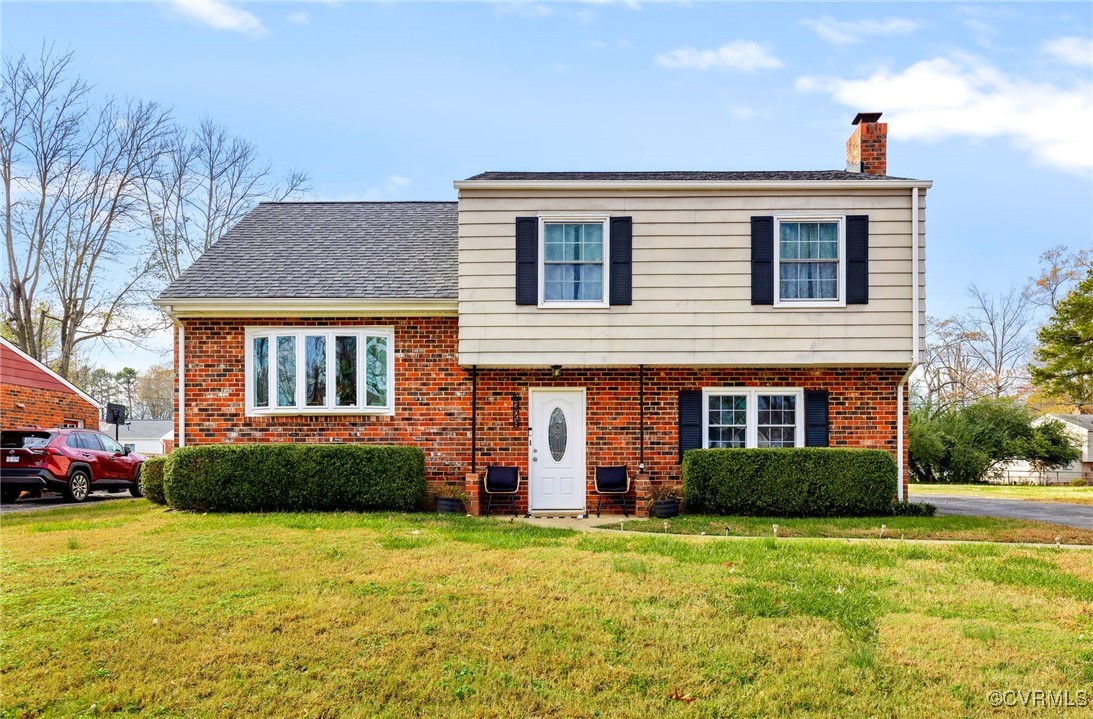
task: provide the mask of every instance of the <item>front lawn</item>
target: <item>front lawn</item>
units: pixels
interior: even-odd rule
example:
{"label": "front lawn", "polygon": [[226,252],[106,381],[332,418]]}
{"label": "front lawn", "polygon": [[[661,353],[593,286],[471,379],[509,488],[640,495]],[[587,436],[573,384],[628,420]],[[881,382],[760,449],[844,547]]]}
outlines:
{"label": "front lawn", "polygon": [[995,716],[989,692],[1012,690],[1080,691],[1093,682],[1093,552],[984,544],[937,545],[754,540],[704,541],[649,535],[569,532],[501,521],[398,514],[209,515],[169,512],[143,501],[4,517],[0,572],[2,639],[0,714],[5,717],[138,716],[175,717],[514,717]]}
{"label": "front lawn", "polygon": [[1079,504],[1093,506],[1093,486],[1076,487],[1052,485],[1001,485],[979,484],[941,484],[913,483],[909,486],[909,499],[914,502],[917,496],[931,494],[951,495],[990,498],[1031,500]]}
{"label": "front lawn", "polygon": [[769,537],[774,535],[773,525],[777,525],[779,537],[907,539],[1045,543],[1093,545],[1093,530],[1083,529],[1037,521],[968,516],[833,518],[790,518],[694,515],[684,515],[669,520],[651,519],[602,522],[598,525],[608,529],[677,534]]}

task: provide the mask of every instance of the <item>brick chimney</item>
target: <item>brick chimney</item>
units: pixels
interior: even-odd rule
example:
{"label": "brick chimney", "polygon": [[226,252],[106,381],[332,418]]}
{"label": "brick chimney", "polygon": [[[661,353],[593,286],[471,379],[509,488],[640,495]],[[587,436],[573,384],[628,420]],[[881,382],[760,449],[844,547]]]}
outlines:
{"label": "brick chimney", "polygon": [[878,123],[882,113],[858,113],[851,124],[856,127],[846,143],[847,171],[873,175],[887,175],[886,147],[887,123]]}

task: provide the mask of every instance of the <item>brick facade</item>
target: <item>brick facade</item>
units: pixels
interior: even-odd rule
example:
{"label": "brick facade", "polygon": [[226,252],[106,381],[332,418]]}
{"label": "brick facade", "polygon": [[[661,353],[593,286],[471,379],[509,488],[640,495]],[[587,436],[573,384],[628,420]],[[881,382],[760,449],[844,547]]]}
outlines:
{"label": "brick facade", "polygon": [[79,420],[83,422],[83,426],[97,430],[99,425],[99,410],[80,396],[69,390],[46,389],[4,382],[0,386],[0,411],[4,428],[22,426],[59,427],[67,420]]}
{"label": "brick facade", "polygon": [[[410,444],[424,449],[428,483],[462,482],[471,469],[471,370],[458,365],[456,317],[431,318],[325,319],[308,318],[184,320],[186,360],[186,444],[233,442],[376,442]],[[245,416],[244,342],[246,326],[393,326],[395,333],[395,416]],[[830,446],[896,449],[896,389],[904,368],[704,368],[645,367],[645,466],[652,484],[679,482],[678,441],[678,391],[689,388],[745,386],[825,389],[830,392]],[[477,471],[489,464],[515,465],[527,472],[529,388],[580,387],[586,388],[586,461],[589,468],[602,464],[624,464],[636,475],[640,457],[639,368],[564,368],[556,378],[549,369],[477,369]],[[527,486],[524,482],[519,509],[527,509]],[[472,510],[477,509],[477,492],[472,492]]]}

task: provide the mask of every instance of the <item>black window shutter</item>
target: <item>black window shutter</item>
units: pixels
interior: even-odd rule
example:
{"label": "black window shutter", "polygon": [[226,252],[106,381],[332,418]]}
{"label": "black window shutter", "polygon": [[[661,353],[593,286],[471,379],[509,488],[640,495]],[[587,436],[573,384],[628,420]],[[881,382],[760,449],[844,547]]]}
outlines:
{"label": "black window shutter", "polygon": [[702,392],[698,390],[681,390],[678,395],[679,409],[679,461],[683,460],[683,454],[686,450],[699,448],[703,447],[702,436]]}
{"label": "black window shutter", "polygon": [[869,304],[869,218],[865,214],[846,217],[846,282],[847,304]]}
{"label": "black window shutter", "polygon": [[515,274],[516,286],[515,297],[517,305],[538,305],[538,217],[517,217],[515,230],[516,246],[516,263]]}
{"label": "black window shutter", "polygon": [[632,217],[611,217],[610,222],[610,274],[609,305],[632,305]]}
{"label": "black window shutter", "polygon": [[751,305],[773,305],[774,299],[774,218],[769,216],[752,216],[751,221]]}
{"label": "black window shutter", "polygon": [[805,447],[827,447],[829,443],[829,392],[825,390],[808,390],[804,391],[805,407]]}

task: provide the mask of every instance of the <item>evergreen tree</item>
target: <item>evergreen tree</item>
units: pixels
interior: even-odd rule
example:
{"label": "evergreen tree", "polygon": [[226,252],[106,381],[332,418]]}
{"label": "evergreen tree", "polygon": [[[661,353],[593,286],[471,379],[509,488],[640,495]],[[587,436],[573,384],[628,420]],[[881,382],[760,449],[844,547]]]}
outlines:
{"label": "evergreen tree", "polygon": [[1093,412],[1093,267],[1090,267],[1085,279],[1058,304],[1054,315],[1038,334],[1040,345],[1036,351],[1032,374],[1033,381],[1049,395],[1077,406],[1080,412]]}

